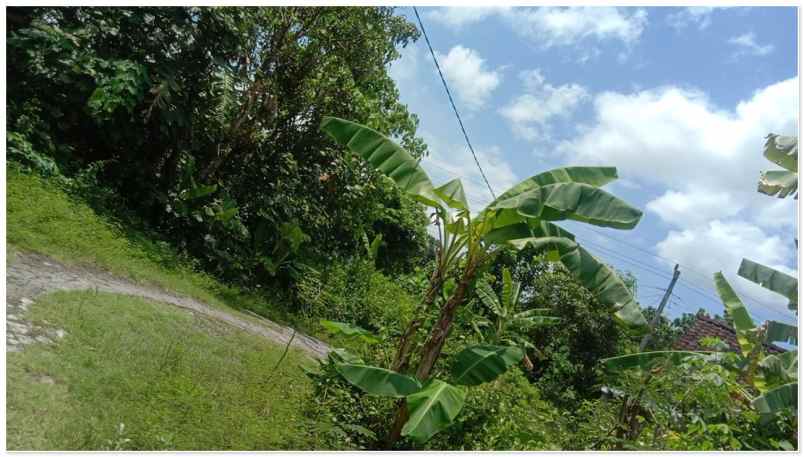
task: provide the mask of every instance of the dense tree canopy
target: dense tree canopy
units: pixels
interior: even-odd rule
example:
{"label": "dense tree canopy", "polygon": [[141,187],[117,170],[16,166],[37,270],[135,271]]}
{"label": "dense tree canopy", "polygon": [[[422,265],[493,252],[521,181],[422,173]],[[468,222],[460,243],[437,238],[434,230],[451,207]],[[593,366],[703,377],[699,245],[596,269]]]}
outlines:
{"label": "dense tree canopy", "polygon": [[66,172],[73,165],[103,161],[103,181],[117,188],[142,215],[207,261],[209,267],[239,280],[277,271],[276,245],[292,238],[294,247],[307,244],[315,253],[349,253],[360,247],[362,234],[383,233],[384,249],[409,252],[393,268],[404,267],[426,248],[425,216],[417,206],[317,131],[323,114],[350,117],[397,138],[414,155],[423,156],[426,146],[415,135],[417,120],[398,100],[398,91],[387,73],[388,64],[399,56],[397,49],[419,36],[414,26],[388,8],[195,8],[88,8],[15,8],[9,11],[8,80],[10,149],[20,160],[47,162],[52,158]]}

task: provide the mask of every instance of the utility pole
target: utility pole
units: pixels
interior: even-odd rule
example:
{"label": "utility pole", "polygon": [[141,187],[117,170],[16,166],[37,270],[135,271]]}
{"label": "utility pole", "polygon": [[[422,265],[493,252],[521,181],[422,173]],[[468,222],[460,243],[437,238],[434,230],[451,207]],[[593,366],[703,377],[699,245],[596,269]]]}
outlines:
{"label": "utility pole", "polygon": [[655,315],[650,323],[649,332],[643,338],[640,344],[639,352],[643,352],[648,343],[661,316],[664,308],[672,293],[674,286],[680,275],[679,266],[680,265],[676,264],[673,271],[673,276],[667,289],[666,290]]}

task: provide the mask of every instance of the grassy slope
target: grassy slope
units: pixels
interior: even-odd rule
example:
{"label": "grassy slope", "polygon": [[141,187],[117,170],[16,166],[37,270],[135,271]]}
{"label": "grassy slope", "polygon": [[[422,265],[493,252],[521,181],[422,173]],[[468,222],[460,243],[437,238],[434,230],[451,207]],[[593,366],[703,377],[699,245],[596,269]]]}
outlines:
{"label": "grassy slope", "polygon": [[7,173],[7,242],[10,247],[8,257],[13,257],[13,247],[39,252],[69,263],[80,263],[95,266],[140,282],[151,283],[182,294],[188,295],[215,306],[250,310],[280,322],[304,323],[282,311],[263,296],[257,296],[220,283],[210,276],[194,270],[167,243],[156,241],[141,232],[97,214],[86,204],[69,196],[51,182],[33,175],[21,173],[9,167]]}
{"label": "grassy slope", "polygon": [[272,370],[284,350],[262,339],[174,307],[130,297],[92,292],[57,292],[35,303],[30,311],[33,320],[66,329],[67,337],[53,345],[36,344],[19,353],[9,353],[7,360],[7,444],[10,449],[201,449],[294,449],[315,447],[314,437],[305,432],[310,428],[299,414],[300,404],[310,384],[298,365],[312,363],[301,354],[291,351],[278,370]]}
{"label": "grassy slope", "polygon": [[[36,345],[8,357],[7,435],[9,448],[43,449],[70,448],[97,449],[123,443],[125,447],[196,449],[229,448],[285,448],[314,447],[296,409],[302,391],[310,386],[293,357],[271,382],[276,388],[261,384],[284,348],[268,344],[262,339],[244,335],[209,336],[210,325],[200,326],[181,311],[162,304],[152,304],[131,298],[77,293],[60,293],[46,298],[34,307],[34,315],[68,330],[69,336],[55,346]],[[192,268],[167,245],[95,213],[90,207],[59,190],[52,182],[8,168],[7,173],[7,254],[12,259],[16,248],[37,251],[69,263],[89,264],[141,282],[156,284],[220,307],[247,308],[281,321],[283,315],[264,298],[222,284]],[[57,380],[55,385],[30,381],[43,373]],[[154,364],[167,358],[175,365],[167,371]],[[116,436],[118,423],[125,423],[124,436]]]}

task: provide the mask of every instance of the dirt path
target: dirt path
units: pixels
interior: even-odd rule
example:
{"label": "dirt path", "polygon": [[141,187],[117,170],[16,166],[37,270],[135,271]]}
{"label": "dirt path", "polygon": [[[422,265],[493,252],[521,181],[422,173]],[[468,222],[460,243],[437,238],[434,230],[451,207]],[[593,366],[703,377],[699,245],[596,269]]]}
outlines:
{"label": "dirt path", "polygon": [[[47,343],[64,336],[64,330],[41,328],[23,319],[27,309],[39,295],[59,290],[94,290],[141,297],[170,304],[211,317],[248,332],[259,335],[279,344],[286,345],[294,330],[280,325],[263,318],[251,319],[234,311],[219,310],[189,297],[176,295],[154,286],[143,285],[103,272],[82,267],[65,265],[49,257],[34,253],[17,251],[13,261],[7,268],[7,352],[21,351],[23,346],[35,342]],[[317,339],[298,333],[293,338],[292,346],[304,351],[314,358],[323,359],[329,351],[329,347]]]}

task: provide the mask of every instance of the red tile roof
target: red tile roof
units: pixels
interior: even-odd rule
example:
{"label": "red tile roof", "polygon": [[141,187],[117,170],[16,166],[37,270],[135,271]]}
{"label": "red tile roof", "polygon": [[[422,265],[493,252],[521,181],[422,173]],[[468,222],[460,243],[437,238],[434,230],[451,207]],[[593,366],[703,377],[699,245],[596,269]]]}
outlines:
{"label": "red tile roof", "polygon": [[[699,339],[706,337],[716,337],[728,345],[731,352],[739,352],[739,347],[734,329],[728,322],[703,315],[698,315],[696,321],[674,344],[672,349],[696,351],[707,350],[706,348],[700,346]],[[785,352],[785,350],[777,346],[770,344],[765,344],[765,350],[770,353],[778,353]]]}

